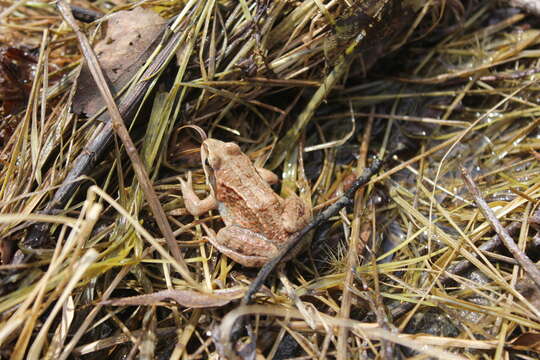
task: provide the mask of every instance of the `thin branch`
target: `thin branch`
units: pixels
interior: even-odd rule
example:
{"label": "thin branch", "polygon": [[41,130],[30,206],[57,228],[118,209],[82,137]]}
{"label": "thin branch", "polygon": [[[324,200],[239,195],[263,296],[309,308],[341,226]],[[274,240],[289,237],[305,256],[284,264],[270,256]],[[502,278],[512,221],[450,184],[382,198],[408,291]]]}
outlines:
{"label": "thin branch", "polygon": [[[442,286],[449,286],[455,282],[453,277],[450,275],[461,275],[472,267],[472,263],[468,260],[462,260],[453,265],[449,266],[444,275],[439,278],[439,281]],[[490,239],[478,247],[479,252],[490,252],[495,250],[501,245],[501,241],[499,235],[495,235]],[[391,314],[393,318],[398,318],[413,308],[416,304],[411,302],[407,302],[399,305],[391,310]],[[514,222],[506,227],[506,231],[511,235],[521,228],[521,223],[517,222]],[[480,256],[476,253],[472,254],[476,259]]]}
{"label": "thin branch", "polygon": [[475,202],[486,219],[491,225],[505,246],[513,256],[518,263],[535,283],[540,289],[540,271],[532,261],[528,257],[517,245],[507,231],[501,224],[492,210],[483,198],[477,186],[467,170],[461,167],[462,176],[469,191],[473,196]]}
{"label": "thin branch", "polygon": [[313,220],[294,236],[279,253],[279,254],[262,267],[241,301],[241,305],[246,305],[250,303],[252,297],[260,288],[269,275],[274,269],[283,259],[288,254],[300,244],[304,236],[330,218],[334,216],[344,207],[352,204],[354,199],[355,194],[358,189],[368,183],[371,177],[379,171],[383,164],[383,160],[376,158],[370,167],[365,169],[362,174],[355,181],[346,193],[333,204],[328,207],[323,211],[315,216]]}
{"label": "thin branch", "polygon": [[[262,267],[254,280],[246,292],[239,306],[240,307],[247,305],[251,302],[253,295],[258,291],[275,268],[289,253],[301,245],[304,236],[330,218],[336,215],[344,207],[353,204],[356,192],[370,181],[371,177],[378,173],[385,161],[376,157],[369,168],[364,169],[363,173],[357,178],[347,192],[334,203],[318,214],[281,249],[277,256],[276,256]],[[233,353],[232,345],[239,334],[244,321],[242,317],[235,323],[230,334],[220,334],[222,343],[226,353]],[[387,158],[391,158],[394,153],[391,153]]]}

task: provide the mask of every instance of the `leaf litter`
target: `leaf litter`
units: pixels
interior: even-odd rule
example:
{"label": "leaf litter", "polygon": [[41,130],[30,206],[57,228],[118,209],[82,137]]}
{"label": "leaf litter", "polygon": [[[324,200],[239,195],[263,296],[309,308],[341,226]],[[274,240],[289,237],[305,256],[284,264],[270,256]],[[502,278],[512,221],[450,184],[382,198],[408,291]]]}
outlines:
{"label": "leaf litter", "polygon": [[[110,16],[107,21],[107,31],[105,37],[95,44],[94,49],[112,92],[116,94],[126,85],[141,68],[156,46],[165,27],[167,21],[151,10],[137,7],[131,10],[118,11]],[[87,66],[83,65],[77,81],[77,88],[73,100],[72,112],[82,116],[91,117],[99,110],[105,106],[104,102],[96,87],[91,74]]]}
{"label": "leaf litter", "polygon": [[[393,358],[419,356],[446,358],[537,358],[540,313],[534,276],[538,254],[538,100],[538,19],[529,3],[446,0],[428,2],[395,0],[266,2],[265,1],[213,1],[157,2],[108,8],[106,3],[79,2],[77,6],[106,15],[81,27],[94,46],[107,79],[98,84],[110,86],[134,147],[114,135],[117,130],[111,110],[95,116],[105,106],[94,80],[83,70],[92,60],[87,50],[80,51],[81,41],[52,4],[14,1],[0,11],[1,66],[0,179],[0,315],[0,356],[8,358],[128,357],[209,358],[223,353],[236,317],[246,316],[251,327],[237,346],[241,356],[267,358]],[[197,152],[199,139],[186,125],[201,127],[210,137],[237,142],[256,164],[283,174],[275,189],[285,196],[295,191],[319,212],[331,204],[372,160],[402,148],[376,177],[356,194],[355,202],[309,234],[311,245],[256,293],[252,305],[238,307],[238,301],[256,276],[256,270],[243,268],[218,253],[205,239],[202,224],[217,231],[223,226],[216,211],[195,219],[186,214],[177,179],[193,171],[196,192],[208,193]],[[477,190],[473,198],[460,175],[464,168]],[[496,233],[512,239],[516,251],[508,252]],[[76,18],[91,14],[73,8]],[[174,255],[171,238],[180,251]]]}

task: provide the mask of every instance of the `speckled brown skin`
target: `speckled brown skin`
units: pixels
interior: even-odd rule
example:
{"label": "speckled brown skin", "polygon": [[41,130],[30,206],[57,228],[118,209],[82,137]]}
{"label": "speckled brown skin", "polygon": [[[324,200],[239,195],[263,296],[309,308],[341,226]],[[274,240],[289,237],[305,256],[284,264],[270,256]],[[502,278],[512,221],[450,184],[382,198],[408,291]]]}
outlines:
{"label": "speckled brown skin", "polygon": [[[226,226],[215,235],[210,232],[209,241],[220,251],[240,264],[250,267],[260,267],[269,261],[290,238],[308,222],[311,216],[310,210],[302,200],[295,195],[286,199],[282,198],[274,192],[249,159],[235,143],[227,143],[213,139],[208,139],[203,142],[201,149],[201,156],[207,180],[211,188],[211,193],[207,199],[200,200],[192,190],[190,177],[181,183],[187,210],[194,215],[199,215],[217,206]],[[268,178],[268,172],[264,171],[263,175]]]}

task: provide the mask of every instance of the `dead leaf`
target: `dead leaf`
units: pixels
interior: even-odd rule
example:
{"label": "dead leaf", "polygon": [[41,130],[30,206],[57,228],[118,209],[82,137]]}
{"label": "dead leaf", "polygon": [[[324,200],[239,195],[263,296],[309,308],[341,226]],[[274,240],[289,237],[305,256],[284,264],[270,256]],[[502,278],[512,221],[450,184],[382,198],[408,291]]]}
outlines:
{"label": "dead leaf", "polygon": [[525,333],[512,340],[511,343],[512,347],[518,350],[520,350],[540,352],[540,333]]}
{"label": "dead leaf", "polygon": [[165,290],[154,293],[124,298],[114,299],[102,302],[105,305],[121,306],[132,305],[154,305],[160,302],[168,300],[173,300],[184,307],[197,308],[220,307],[226,305],[231,301],[242,297],[244,293],[244,288],[231,288],[233,289],[217,290],[211,293],[203,293],[191,290]]}
{"label": "dead leaf", "polygon": [[[166,25],[166,20],[154,12],[137,6],[134,10],[126,11],[119,11],[109,19],[105,38],[98,42],[94,48],[100,64],[109,81],[109,85],[114,94],[127,84],[144,63],[160,40],[163,31]],[[72,112],[89,117],[93,115],[104,106],[104,102],[86,64],[82,68],[78,81],[76,93],[73,100]]]}

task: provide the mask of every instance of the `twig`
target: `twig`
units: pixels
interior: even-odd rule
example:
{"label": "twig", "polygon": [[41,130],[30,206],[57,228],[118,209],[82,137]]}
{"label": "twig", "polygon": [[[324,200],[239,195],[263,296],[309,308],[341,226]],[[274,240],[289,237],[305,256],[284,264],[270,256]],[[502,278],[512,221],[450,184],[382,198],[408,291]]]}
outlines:
{"label": "twig", "polygon": [[368,182],[372,176],[378,172],[382,166],[383,160],[376,158],[370,167],[366,169],[355,181],[346,193],[333,204],[328,207],[323,211],[315,216],[313,220],[294,236],[279,253],[276,257],[262,267],[257,276],[247,291],[242,300],[240,305],[246,305],[250,303],[252,297],[260,288],[268,276],[273,270],[283,259],[283,258],[299,245],[303,237],[309,232],[320,225],[325,221],[334,216],[344,207],[352,204],[357,190]]}
{"label": "twig", "polygon": [[[469,260],[462,260],[455,264],[450,266],[445,272],[452,275],[459,275],[471,268],[472,264]],[[494,250],[501,245],[501,241],[499,235],[495,235],[490,239],[478,247],[479,252],[489,252]],[[404,303],[390,310],[393,318],[398,318],[413,308],[417,304],[413,303]],[[521,225],[519,222],[513,222],[507,226],[506,231],[512,236],[516,231],[520,229]],[[442,275],[439,280],[442,286],[450,286],[455,280],[449,275]],[[475,253],[473,257],[477,258],[479,254]]]}
{"label": "twig", "polygon": [[536,67],[524,70],[516,71],[509,73],[499,73],[492,75],[483,76],[479,78],[481,81],[485,81],[508,80],[515,80],[531,76],[536,74],[540,72],[540,68]]}
{"label": "twig", "polygon": [[[261,287],[267,278],[279,263],[292,251],[301,245],[301,241],[307,233],[314,229],[330,218],[334,216],[344,207],[352,204],[357,190],[369,182],[370,178],[378,172],[385,161],[375,157],[371,167],[365,169],[361,175],[357,178],[347,192],[334,203],[318,214],[313,218],[311,222],[300,231],[285,245],[275,257],[263,266],[248,289],[241,302],[240,307],[247,305],[251,302],[252,297]],[[233,327],[230,334],[219,334],[222,336],[221,341],[226,353],[233,354],[232,346],[239,333],[244,322],[241,316]],[[389,159],[393,153],[388,156]]]}
{"label": "twig", "polygon": [[502,242],[518,263],[535,283],[540,289],[540,271],[536,266],[520,248],[517,245],[504,227],[500,223],[495,214],[482,197],[480,192],[474,181],[468,173],[467,170],[461,167],[462,176],[469,191],[473,196],[475,202],[487,220],[498,235]]}
{"label": "twig", "polygon": [[81,31],[72,14],[69,6],[64,0],[60,0],[57,4],[58,8],[64,19],[72,28],[76,34],[82,51],[87,61],[88,66],[101,94],[105,101],[112,121],[112,128],[121,140],[132,163],[133,168],[148,203],[153,213],[158,226],[163,234],[172,253],[175,259],[180,265],[183,278],[192,285],[196,285],[185,262],[175,238],[171,227],[166,218],[166,215],[153,188],[144,165],[130,136],[118,107],[115,102],[97,58],[87,38]]}

